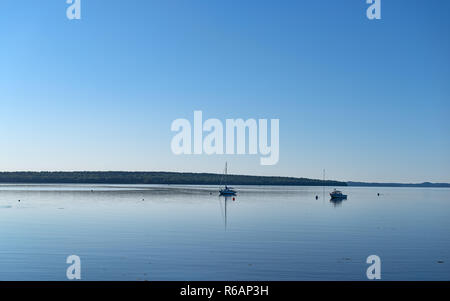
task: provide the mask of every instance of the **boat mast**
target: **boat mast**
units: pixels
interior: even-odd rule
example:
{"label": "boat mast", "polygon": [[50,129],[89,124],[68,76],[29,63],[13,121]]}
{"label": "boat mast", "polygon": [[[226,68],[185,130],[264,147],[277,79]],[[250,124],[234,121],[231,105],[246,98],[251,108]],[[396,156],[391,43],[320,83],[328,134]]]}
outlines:
{"label": "boat mast", "polygon": [[225,187],[227,187],[227,180],[226,182],[227,178],[226,180],[227,176],[227,162],[226,160],[225,169],[225,176],[224,177]]}
{"label": "boat mast", "polygon": [[323,169],[323,186],[322,184],[323,188],[323,201],[325,198],[325,169]]}

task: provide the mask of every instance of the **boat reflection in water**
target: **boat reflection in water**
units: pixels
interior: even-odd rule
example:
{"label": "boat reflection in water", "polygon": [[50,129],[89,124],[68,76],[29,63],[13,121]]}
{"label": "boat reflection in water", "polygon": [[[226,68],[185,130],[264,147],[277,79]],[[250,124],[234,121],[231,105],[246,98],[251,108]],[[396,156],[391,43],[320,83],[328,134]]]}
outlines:
{"label": "boat reflection in water", "polygon": [[331,198],[330,201],[330,203],[332,203],[334,207],[338,207],[342,205],[343,200],[347,200],[346,199],[340,198],[341,199],[337,198]]}
{"label": "boat reflection in water", "polygon": [[227,211],[228,203],[231,202],[235,202],[236,199],[235,196],[227,196],[221,195],[223,196],[219,196],[219,201],[222,217],[224,221],[224,226],[225,232],[227,229]]}

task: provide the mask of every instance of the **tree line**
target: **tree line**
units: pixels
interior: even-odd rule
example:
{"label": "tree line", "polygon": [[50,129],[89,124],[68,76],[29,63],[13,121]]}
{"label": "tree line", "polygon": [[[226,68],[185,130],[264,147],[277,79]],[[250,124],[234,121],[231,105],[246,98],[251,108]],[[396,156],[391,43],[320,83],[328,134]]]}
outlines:
{"label": "tree line", "polygon": [[[0,183],[55,183],[100,184],[182,184],[205,185],[219,185],[221,181],[222,175],[209,173],[190,173],[168,172],[136,172],[108,171],[102,172],[83,171],[79,172],[0,172]],[[286,177],[262,176],[236,175],[228,175],[226,181],[228,185],[288,185],[311,186],[347,186],[346,182],[335,181],[304,178]]]}

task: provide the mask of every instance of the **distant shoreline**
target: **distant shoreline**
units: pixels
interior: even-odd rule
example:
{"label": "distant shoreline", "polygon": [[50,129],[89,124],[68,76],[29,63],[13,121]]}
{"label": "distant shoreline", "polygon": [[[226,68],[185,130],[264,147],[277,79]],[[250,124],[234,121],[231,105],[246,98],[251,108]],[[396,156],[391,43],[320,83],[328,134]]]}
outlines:
{"label": "distant shoreline", "polygon": [[[134,172],[112,171],[98,172],[87,171],[83,172],[0,172],[0,183],[7,184],[17,183],[26,184],[162,184],[195,185],[220,185],[223,175],[210,173],[192,173],[170,172]],[[228,185],[263,185],[286,186],[347,186],[346,182],[339,181],[310,179],[306,178],[282,177],[238,175],[230,175],[226,177]]]}
{"label": "distant shoreline", "polygon": [[433,188],[450,188],[450,184],[448,183],[433,183],[429,182],[417,183],[379,183],[359,182],[355,182],[349,181],[351,182],[346,182],[347,186],[354,187],[412,187]]}
{"label": "distant shoreline", "polygon": [[[222,174],[206,173],[166,172],[135,172],[113,171],[79,171],[77,172],[0,172],[0,183],[3,184],[156,184],[201,185],[219,185],[222,177]],[[450,183],[432,183],[428,182],[413,184],[415,183],[382,183],[350,182],[304,178],[269,176],[233,175],[227,175],[227,185],[250,185],[285,186],[340,186],[363,187],[437,187],[450,188]]]}

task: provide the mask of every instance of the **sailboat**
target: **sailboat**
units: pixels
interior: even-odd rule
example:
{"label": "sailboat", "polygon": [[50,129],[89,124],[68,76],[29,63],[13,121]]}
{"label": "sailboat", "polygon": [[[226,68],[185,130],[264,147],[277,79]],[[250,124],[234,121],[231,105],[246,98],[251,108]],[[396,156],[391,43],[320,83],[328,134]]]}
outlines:
{"label": "sailboat", "polygon": [[225,184],[224,188],[220,189],[219,191],[220,195],[225,196],[231,196],[236,195],[237,192],[232,188],[227,186],[226,184],[227,170],[227,161],[225,165],[224,182]]}

